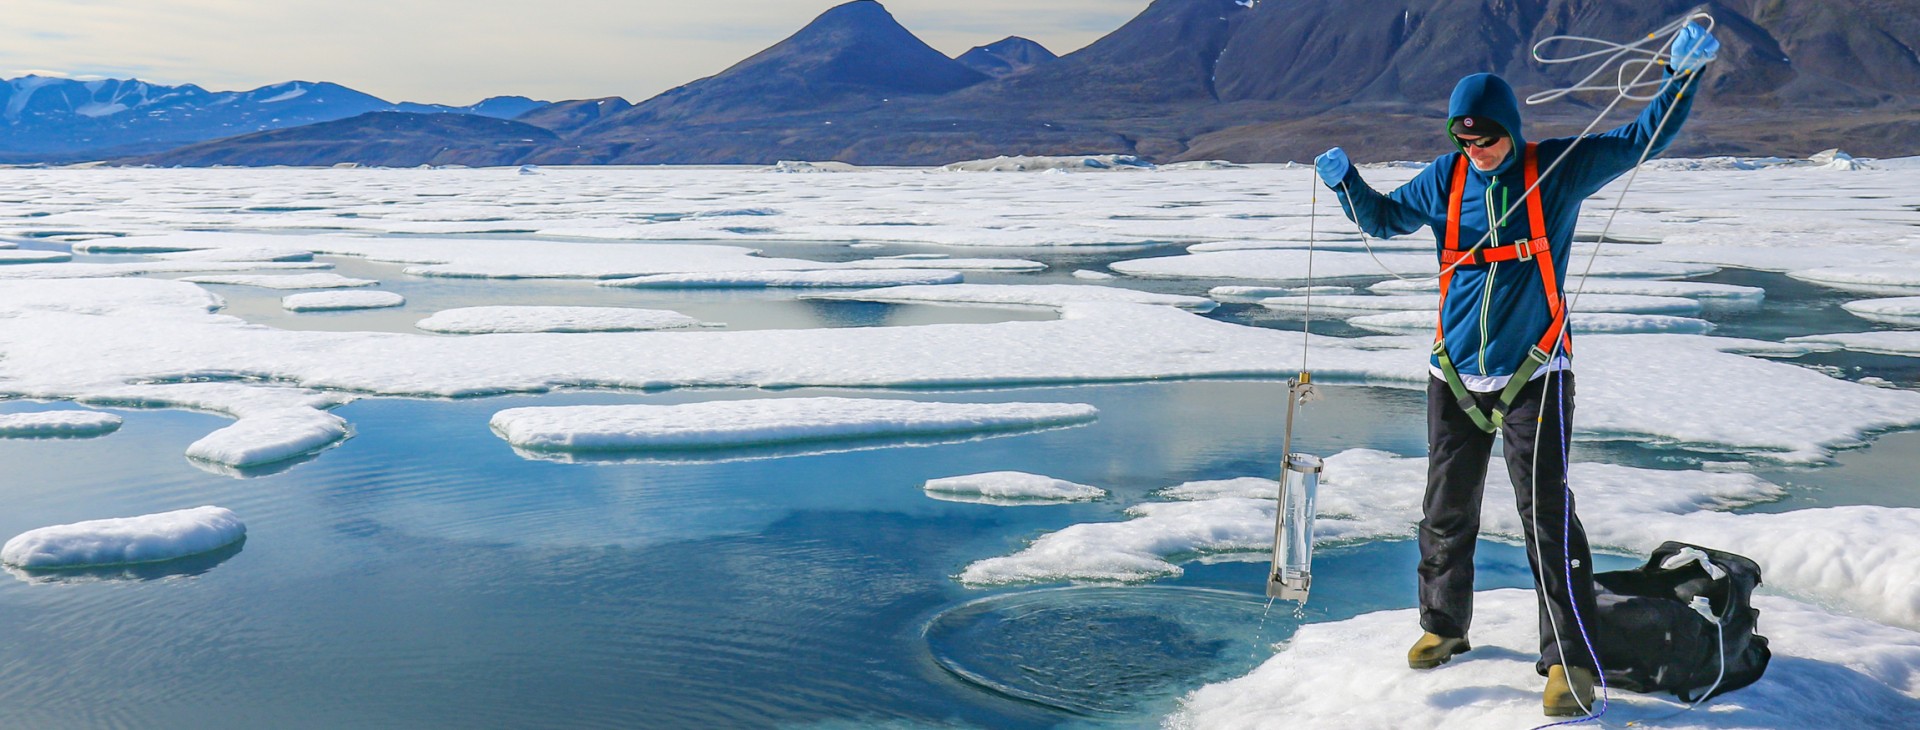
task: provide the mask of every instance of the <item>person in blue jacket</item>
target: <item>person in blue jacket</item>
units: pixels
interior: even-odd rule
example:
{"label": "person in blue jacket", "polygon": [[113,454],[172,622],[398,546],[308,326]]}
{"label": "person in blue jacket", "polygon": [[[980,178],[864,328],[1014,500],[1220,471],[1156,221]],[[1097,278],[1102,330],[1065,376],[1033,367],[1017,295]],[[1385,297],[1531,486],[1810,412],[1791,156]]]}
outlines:
{"label": "person in blue jacket", "polygon": [[[1449,100],[1448,131],[1457,151],[1443,155],[1413,179],[1387,195],[1371,189],[1337,146],[1315,160],[1322,181],[1336,191],[1346,215],[1373,237],[1388,238],[1431,226],[1440,245],[1442,300],[1428,390],[1429,476],[1418,532],[1420,623],[1425,633],[1409,651],[1409,665],[1419,670],[1436,667],[1470,648],[1467,636],[1471,621],[1475,548],[1483,487],[1494,437],[1498,433],[1521,517],[1539,602],[1540,656],[1536,669],[1549,679],[1542,703],[1548,716],[1574,716],[1589,712],[1597,663],[1579,628],[1595,619],[1590,550],[1566,481],[1564,457],[1575,392],[1563,291],[1580,204],[1641,161],[1645,149],[1656,155],[1671,143],[1689,114],[1691,76],[1714,57],[1719,45],[1703,27],[1689,23],[1671,47],[1666,87],[1635,121],[1600,135],[1526,142],[1516,95],[1506,82],[1493,74],[1475,74],[1460,81]],[[1536,199],[1528,200],[1530,166],[1540,175]]]}

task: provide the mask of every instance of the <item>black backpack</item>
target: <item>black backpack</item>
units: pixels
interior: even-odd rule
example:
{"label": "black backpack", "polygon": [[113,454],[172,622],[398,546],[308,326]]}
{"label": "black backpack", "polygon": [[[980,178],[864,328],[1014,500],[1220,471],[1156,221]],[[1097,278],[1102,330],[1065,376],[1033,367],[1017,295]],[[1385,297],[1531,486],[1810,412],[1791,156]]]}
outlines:
{"label": "black backpack", "polygon": [[[1598,613],[1596,646],[1608,686],[1641,693],[1670,692],[1685,702],[1693,702],[1742,688],[1760,679],[1771,659],[1766,638],[1755,633],[1758,611],[1751,606],[1751,593],[1762,582],[1759,565],[1742,556],[1669,540],[1653,552],[1644,566],[1594,575]],[[1697,550],[1722,572],[1717,579],[1695,559],[1671,568],[1662,567],[1685,550]],[[1718,628],[1691,605],[1695,597],[1704,597],[1721,622]],[[1724,676],[1715,688],[1715,676],[1720,676],[1724,657]]]}

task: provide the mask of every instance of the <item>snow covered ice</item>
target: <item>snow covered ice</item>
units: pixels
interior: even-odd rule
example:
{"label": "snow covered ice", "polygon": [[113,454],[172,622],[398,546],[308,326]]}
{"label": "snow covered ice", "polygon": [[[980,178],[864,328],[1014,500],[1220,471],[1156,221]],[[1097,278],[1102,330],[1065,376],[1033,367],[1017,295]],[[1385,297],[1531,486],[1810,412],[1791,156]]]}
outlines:
{"label": "snow covered ice", "polygon": [[378,285],[379,281],[346,277],[331,273],[266,275],[232,274],[210,274],[181,277],[180,280],[195,283],[256,287],[280,290],[354,288]]}
{"label": "snow covered ice", "polygon": [[[1370,730],[1388,727],[1533,727],[1542,724],[1539,702],[1541,680],[1533,667],[1538,628],[1536,601],[1531,591],[1510,589],[1478,593],[1474,606],[1473,650],[1432,671],[1407,670],[1403,646],[1419,635],[1415,610],[1382,611],[1335,622],[1304,626],[1269,660],[1250,675],[1193,692],[1164,726],[1176,730],[1240,730],[1310,727],[1319,730]],[[1903,727],[1920,711],[1920,633],[1884,627],[1786,599],[1758,596],[1754,602],[1762,613],[1759,633],[1769,637],[1775,656],[1763,680],[1685,714],[1661,720],[1685,707],[1670,697],[1612,691],[1606,720],[1688,730],[1731,728]]]}
{"label": "snow covered ice", "polygon": [[1002,471],[940,478],[927,481],[923,487],[929,497],[940,500],[1006,506],[1053,504],[1100,499],[1107,495],[1107,490],[1042,475],[1013,471]]}
{"label": "snow covered ice", "polygon": [[1911,326],[1920,325],[1920,297],[1899,297],[1893,298],[1860,300],[1845,303],[1843,307],[1846,311],[1862,318],[1885,323]]}
{"label": "snow covered ice", "polygon": [[805,298],[882,302],[1027,306],[1057,308],[1072,302],[1124,302],[1167,305],[1198,312],[1211,311],[1217,303],[1203,297],[1151,293],[1109,286],[1071,285],[1015,285],[954,284],[935,286],[906,286],[857,291],[805,295]]}
{"label": "snow covered ice", "polygon": [[0,414],[0,437],[79,437],[104,435],[118,429],[124,421],[117,415],[96,411],[47,411],[45,412]]}
{"label": "snow covered ice", "polygon": [[496,413],[490,422],[497,433],[515,447],[535,452],[571,452],[720,449],[747,446],[870,439],[988,434],[1082,424],[1096,419],[1097,410],[1088,405],[1033,403],[972,404],[825,397],[712,402],[666,406],[641,405],[515,408]]}
{"label": "snow covered ice", "polygon": [[316,292],[288,295],[281,300],[283,308],[295,312],[316,312],[384,308],[404,306],[406,302],[405,298],[397,293],[380,291],[340,291],[336,292]]}
{"label": "snow covered ice", "polygon": [[247,529],[233,512],[219,507],[206,506],[198,508],[126,518],[95,520],[35,529],[8,540],[0,551],[0,563],[19,568],[44,570],[149,563],[176,559],[216,550],[244,538]]}
{"label": "snow covered ice", "polygon": [[685,328],[701,325],[699,320],[674,312],[659,310],[607,307],[486,306],[444,310],[416,323],[416,327],[422,330],[447,334],[607,332],[621,332]]}

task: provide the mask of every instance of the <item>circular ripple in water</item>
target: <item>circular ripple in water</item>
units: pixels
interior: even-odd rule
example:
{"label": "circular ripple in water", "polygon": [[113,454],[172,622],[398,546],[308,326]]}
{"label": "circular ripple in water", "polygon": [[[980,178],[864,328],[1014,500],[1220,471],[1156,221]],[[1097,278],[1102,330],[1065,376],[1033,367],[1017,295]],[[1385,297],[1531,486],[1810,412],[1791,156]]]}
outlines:
{"label": "circular ripple in water", "polygon": [[1267,601],[1255,595],[1202,589],[1158,587],[1070,587],[997,595],[962,604],[933,617],[923,632],[934,660],[953,675],[997,693],[1078,714],[1102,716],[1135,714],[1151,704],[1208,683],[1242,675],[1269,655],[1272,637],[1260,638]]}

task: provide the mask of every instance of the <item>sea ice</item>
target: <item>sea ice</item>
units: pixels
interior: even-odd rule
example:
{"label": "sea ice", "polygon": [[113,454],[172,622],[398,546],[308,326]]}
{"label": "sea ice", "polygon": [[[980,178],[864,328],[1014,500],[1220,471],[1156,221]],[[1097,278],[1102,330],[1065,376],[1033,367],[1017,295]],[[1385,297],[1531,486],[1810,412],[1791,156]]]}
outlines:
{"label": "sea ice", "polygon": [[72,257],[66,253],[50,251],[26,250],[0,249],[0,265],[36,264],[43,263],[57,263],[70,261]]}
{"label": "sea ice", "polygon": [[270,262],[198,261],[191,260],[161,261],[152,261],[117,263],[85,263],[25,264],[0,266],[0,279],[69,279],[127,277],[157,274],[205,272],[238,272],[285,269],[290,270],[307,270],[332,268],[329,264],[314,262]]}
{"label": "sea ice", "polygon": [[1209,289],[1208,296],[1218,301],[1226,303],[1257,303],[1261,300],[1269,298],[1303,296],[1310,293],[1317,297],[1335,295],[1353,295],[1357,289],[1348,286],[1274,287],[1246,286],[1218,286]]}
{"label": "sea ice", "polygon": [[1048,268],[1046,264],[1034,261],[1015,259],[972,258],[960,259],[943,257],[933,258],[910,258],[903,256],[850,261],[846,266],[857,269],[934,269],[960,271],[1038,272]]}
{"label": "sea ice", "polygon": [[1899,356],[1920,357],[1920,331],[1903,330],[1899,331],[1881,331],[1801,336],[1788,338],[1788,343],[1816,346],[1836,347],[1857,352]]}
{"label": "sea ice", "polygon": [[[1702,319],[1661,315],[1576,311],[1569,316],[1573,332],[1580,334],[1628,334],[1651,333],[1706,334],[1714,329],[1713,323]],[[1431,311],[1399,311],[1355,317],[1346,320],[1348,324],[1365,329],[1392,334],[1432,332],[1436,325],[1436,314]]]}
{"label": "sea ice", "polygon": [[1084,269],[1079,269],[1071,273],[1074,278],[1085,280],[1110,280],[1118,277],[1114,274],[1110,273]]}
{"label": "sea ice", "polygon": [[407,300],[401,295],[393,292],[377,291],[331,291],[294,294],[282,298],[282,307],[288,311],[299,312],[334,311],[383,308],[404,306]]}
{"label": "sea ice", "polygon": [[601,286],[644,288],[808,288],[871,287],[956,284],[964,280],[961,273],[947,270],[877,269],[839,269],[835,270],[803,270],[722,271],[653,275],[602,281]]}
{"label": "sea ice", "polygon": [[633,308],[560,306],[483,306],[444,310],[416,323],[418,329],[445,334],[627,332],[693,327],[702,324],[699,320],[671,311]]}
{"label": "sea ice", "polygon": [[1024,403],[969,404],[823,397],[718,401],[666,406],[646,405],[515,408],[498,412],[490,421],[495,432],[516,447],[535,452],[575,452],[641,450],[693,450],[826,441],[959,435],[1042,429],[1090,422],[1098,415],[1094,407],[1082,404]]}
{"label": "sea ice", "polygon": [[1099,488],[1036,474],[1014,471],[1000,471],[935,479],[925,482],[924,491],[932,498],[947,501],[1009,506],[1049,504],[1096,500],[1105,497],[1108,492]]}
{"label": "sea ice", "polygon": [[1896,298],[1876,299],[1854,301],[1843,304],[1845,310],[1857,316],[1874,321],[1914,326],[1920,326],[1920,297],[1900,297]]}
{"label": "sea ice", "polygon": [[245,286],[282,290],[352,288],[374,286],[380,282],[373,280],[345,277],[334,273],[315,273],[313,274],[274,275],[240,274],[198,275],[182,277],[178,280],[194,283]]}
{"label": "sea ice", "polygon": [[145,563],[171,560],[216,550],[244,538],[247,529],[233,512],[220,507],[204,506],[198,508],[126,518],[96,520],[35,529],[15,537],[0,548],[0,562],[24,569],[60,569]]}
{"label": "sea ice", "polygon": [[114,414],[95,411],[65,411],[0,414],[0,437],[82,437],[103,435],[117,430],[122,424],[122,418]]}
{"label": "sea ice", "polygon": [[1125,302],[1173,306],[1196,312],[1212,311],[1218,304],[1208,298],[1147,292],[1109,286],[1054,284],[1016,285],[952,284],[933,286],[904,286],[860,291],[807,294],[802,298],[905,303],[1008,305],[1059,308],[1071,302]]}
{"label": "sea ice", "polygon": [[1873,294],[1899,295],[1920,293],[1920,259],[1897,262],[1829,267],[1787,272],[1789,277],[1837,289]]}
{"label": "sea ice", "polygon": [[[1179,711],[1163,723],[1170,730],[1241,730],[1310,727],[1320,730],[1368,730],[1385,727],[1527,727],[1541,725],[1540,692],[1545,682],[1534,670],[1538,628],[1537,603],[1531,591],[1507,589],[1476,594],[1473,650],[1430,672],[1406,670],[1403,647],[1419,634],[1415,609],[1382,611],[1340,621],[1303,625],[1276,655],[1244,677],[1204,687],[1186,696]],[[1686,730],[1829,727],[1903,727],[1920,711],[1920,633],[1880,626],[1779,597],[1759,596],[1754,601],[1764,617],[1758,632],[1769,637],[1775,656],[1762,681],[1711,701],[1691,712],[1670,717],[1686,706],[1670,696],[1611,691],[1606,717],[1613,722]]]}

